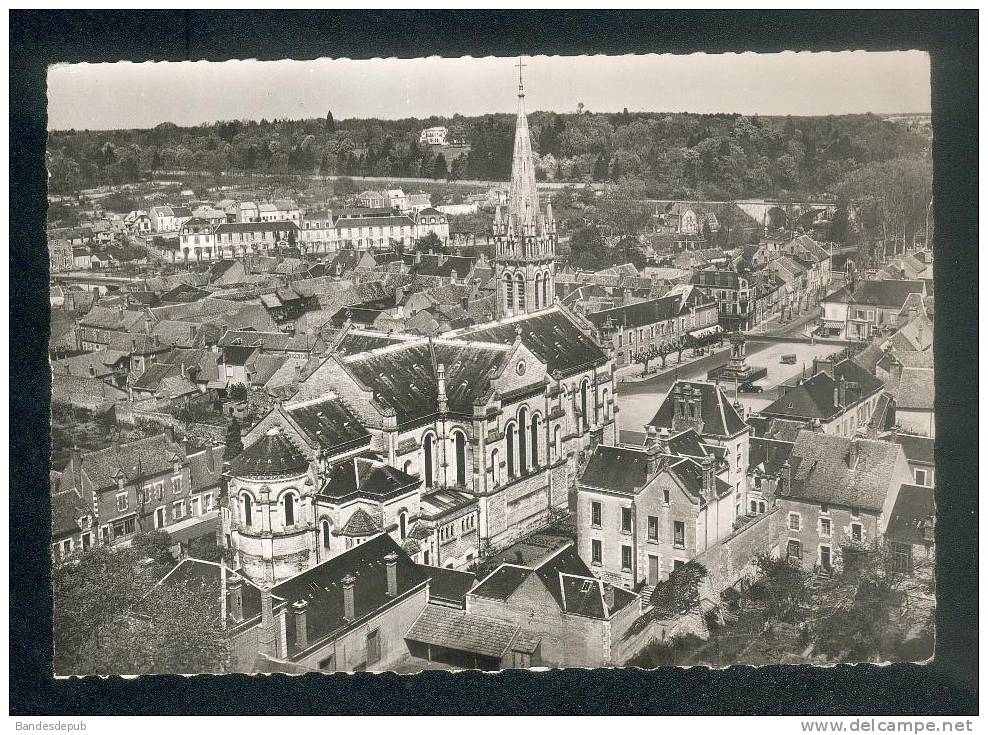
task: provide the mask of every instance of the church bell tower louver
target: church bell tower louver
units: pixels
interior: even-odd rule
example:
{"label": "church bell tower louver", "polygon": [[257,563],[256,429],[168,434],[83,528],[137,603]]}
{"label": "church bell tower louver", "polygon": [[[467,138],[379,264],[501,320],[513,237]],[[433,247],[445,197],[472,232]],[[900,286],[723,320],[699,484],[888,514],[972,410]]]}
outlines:
{"label": "church bell tower louver", "polygon": [[554,300],[554,264],[557,236],[556,227],[550,202],[543,213],[540,208],[531,140],[524,103],[525,96],[522,75],[523,63],[519,60],[518,106],[511,176],[506,213],[499,205],[496,210],[493,227],[495,271],[498,279],[498,317],[535,312],[553,305]]}

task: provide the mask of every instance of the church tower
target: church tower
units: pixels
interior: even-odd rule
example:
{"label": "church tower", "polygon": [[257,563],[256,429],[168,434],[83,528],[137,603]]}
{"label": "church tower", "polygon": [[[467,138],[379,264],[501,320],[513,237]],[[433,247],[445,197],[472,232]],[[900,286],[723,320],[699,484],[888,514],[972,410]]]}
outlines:
{"label": "church tower", "polygon": [[532,148],[524,102],[525,97],[521,72],[524,65],[518,60],[519,76],[518,107],[510,188],[505,212],[500,205],[496,209],[493,227],[495,273],[498,279],[498,317],[535,312],[553,305],[554,300],[554,264],[557,235],[551,204],[547,204],[544,213],[540,209]]}

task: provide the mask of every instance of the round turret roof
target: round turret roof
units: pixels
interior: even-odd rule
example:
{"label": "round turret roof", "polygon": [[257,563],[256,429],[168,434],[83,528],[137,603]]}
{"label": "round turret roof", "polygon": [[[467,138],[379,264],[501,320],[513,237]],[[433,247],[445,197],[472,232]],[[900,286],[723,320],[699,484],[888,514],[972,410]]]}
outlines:
{"label": "round turret roof", "polygon": [[299,450],[277,427],[273,427],[263,436],[249,446],[231,462],[230,474],[237,477],[250,478],[268,478],[300,475],[308,471],[309,462]]}

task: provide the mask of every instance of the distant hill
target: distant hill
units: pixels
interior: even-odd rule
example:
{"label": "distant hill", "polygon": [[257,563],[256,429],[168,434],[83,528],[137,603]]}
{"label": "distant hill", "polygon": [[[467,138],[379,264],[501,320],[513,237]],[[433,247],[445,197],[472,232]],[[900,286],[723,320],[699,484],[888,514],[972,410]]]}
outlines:
{"label": "distant hill", "polygon": [[[574,182],[641,179],[650,198],[690,198],[699,190],[705,198],[724,200],[751,197],[811,197],[834,191],[839,181],[865,164],[930,154],[930,128],[916,124],[915,116],[848,115],[812,117],[763,117],[732,114],[622,113],[615,114],[534,112],[529,116],[540,179]],[[225,121],[191,128],[164,123],[150,130],[85,131],[53,131],[48,142],[52,192],[67,193],[103,184],[120,184],[148,179],[158,171],[290,173],[498,180],[509,179],[515,116],[506,113],[474,117],[385,120],[378,119]],[[466,154],[455,159],[439,158],[431,146],[418,144],[421,129],[444,124],[463,132]]]}

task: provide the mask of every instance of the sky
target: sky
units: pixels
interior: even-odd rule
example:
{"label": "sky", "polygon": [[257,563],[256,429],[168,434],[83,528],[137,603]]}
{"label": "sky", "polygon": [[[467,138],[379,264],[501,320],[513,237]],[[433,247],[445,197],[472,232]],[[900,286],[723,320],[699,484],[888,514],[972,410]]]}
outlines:
{"label": "sky", "polygon": [[[413,59],[191,62],[78,64],[54,66],[48,70],[49,129],[149,128],[166,121],[184,126],[220,120],[324,117],[330,109],[336,119],[376,117],[388,119],[515,111],[518,72],[516,58],[429,58]],[[930,112],[929,57],[921,51],[887,52],[826,52],[558,57],[527,57],[523,60],[527,110],[575,111],[580,102],[590,111],[719,112],[770,115]]]}

